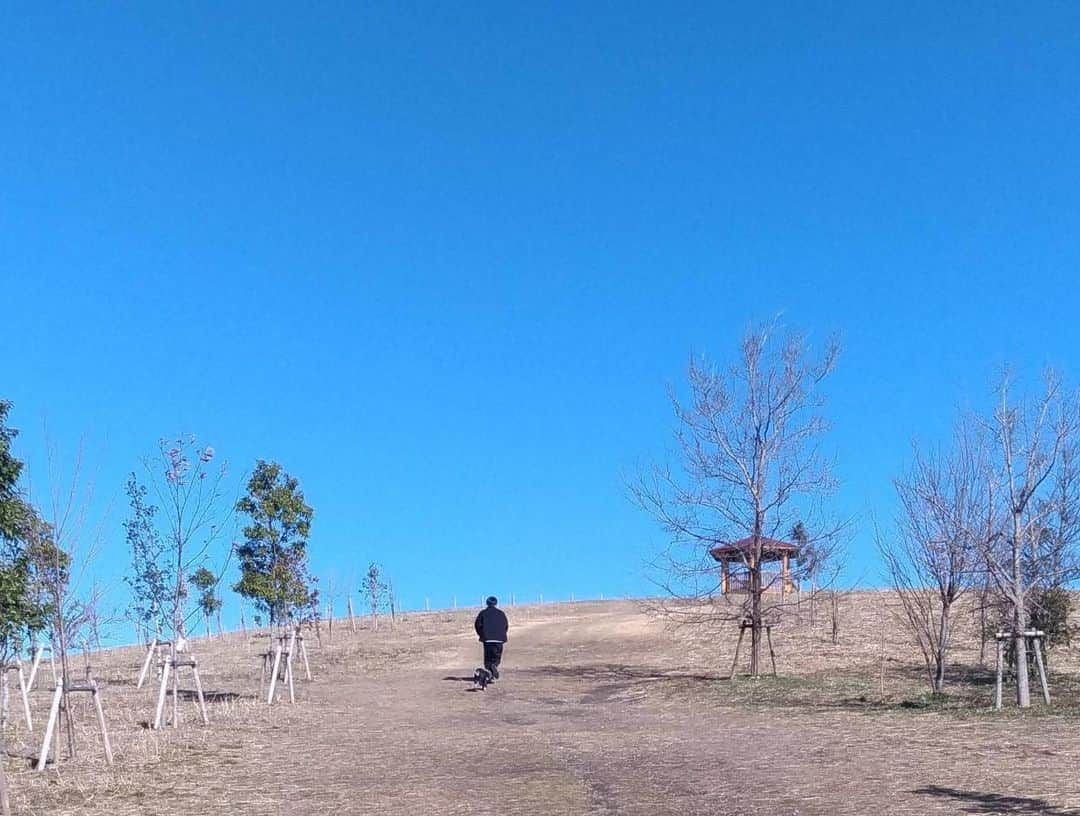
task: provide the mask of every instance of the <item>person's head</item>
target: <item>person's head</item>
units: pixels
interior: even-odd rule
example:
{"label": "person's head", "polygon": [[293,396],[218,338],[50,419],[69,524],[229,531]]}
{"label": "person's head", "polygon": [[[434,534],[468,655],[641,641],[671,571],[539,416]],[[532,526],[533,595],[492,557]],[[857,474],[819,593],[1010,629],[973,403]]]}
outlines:
{"label": "person's head", "polygon": [[498,599],[494,596],[489,596],[486,600],[486,607],[495,607],[498,603]]}

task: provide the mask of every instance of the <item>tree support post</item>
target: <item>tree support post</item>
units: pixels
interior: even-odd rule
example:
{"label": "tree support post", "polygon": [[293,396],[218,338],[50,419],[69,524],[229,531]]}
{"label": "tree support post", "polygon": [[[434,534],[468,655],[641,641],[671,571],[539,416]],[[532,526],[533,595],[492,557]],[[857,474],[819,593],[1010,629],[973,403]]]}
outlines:
{"label": "tree support post", "polygon": [[272,705],[274,700],[274,695],[282,657],[283,645],[279,642],[275,647],[273,662],[270,678],[269,689],[267,700],[267,705]]}
{"label": "tree support post", "polygon": [[49,650],[50,662],[54,683],[57,682],[57,677],[53,655],[53,651],[50,644],[43,644],[39,643],[35,648],[32,660],[32,664],[27,685],[27,690],[32,691],[34,687],[35,681],[45,648]]}
{"label": "tree support post", "polygon": [[[82,693],[90,694],[93,702],[99,727],[101,732],[106,763],[112,766],[114,759],[99,688],[88,669],[86,683],[69,686],[65,688],[62,676],[58,679],[42,744],[35,769],[40,772],[44,770],[47,764],[51,743],[57,727],[62,702],[65,694]],[[55,759],[59,760],[59,750],[57,746]]]}
{"label": "tree support post", "polygon": [[1036,632],[1032,638],[1033,649],[1035,654],[1035,658],[1039,674],[1044,701],[1047,705],[1051,702],[1049,689],[1041,647],[1041,632]]}
{"label": "tree support post", "polygon": [[733,659],[731,668],[728,679],[731,680],[735,677],[736,670],[739,653],[746,629],[747,628],[745,622],[741,622],[740,627],[739,634]]}
{"label": "tree support post", "polygon": [[137,683],[136,688],[141,689],[145,681],[149,671],[150,666],[158,645],[158,641],[155,637],[150,642],[141,670]]}
{"label": "tree support post", "polygon": [[42,745],[36,766],[36,771],[40,772],[44,770],[48,760],[49,750],[53,735],[56,728],[63,692],[63,678],[60,677],[56,685]]}
{"label": "tree support post", "polygon": [[998,633],[996,640],[996,675],[994,705],[995,710],[1000,710],[1002,707],[1003,665],[1003,641],[1001,635],[1004,633]]}
{"label": "tree support post", "polygon": [[172,681],[173,704],[172,725],[175,729],[179,727],[179,693],[178,682],[179,668],[191,668],[197,701],[203,725],[209,725],[208,714],[205,703],[205,698],[198,670],[197,660],[191,655],[178,655],[167,658],[164,663],[154,722],[152,727],[156,730],[163,727],[164,711],[170,676]]}
{"label": "tree support post", "polygon": [[24,714],[28,729],[33,729],[27,684],[24,677],[23,667],[21,661],[16,659],[14,663],[10,663],[0,666],[0,671],[3,675],[2,680],[3,687],[2,691],[3,701],[3,716],[5,720],[8,713],[7,708],[9,696],[9,683],[8,676],[10,672],[17,672],[20,695],[22,702]]}
{"label": "tree support post", "polygon": [[1000,631],[995,633],[996,647],[996,674],[994,700],[994,709],[999,711],[1002,707],[1002,695],[1004,664],[1004,643],[1010,640],[1016,643],[1022,638],[1030,642],[1039,676],[1042,694],[1045,703],[1050,704],[1051,700],[1046,672],[1040,643],[1046,634],[1040,630],[1028,630],[1020,633]]}

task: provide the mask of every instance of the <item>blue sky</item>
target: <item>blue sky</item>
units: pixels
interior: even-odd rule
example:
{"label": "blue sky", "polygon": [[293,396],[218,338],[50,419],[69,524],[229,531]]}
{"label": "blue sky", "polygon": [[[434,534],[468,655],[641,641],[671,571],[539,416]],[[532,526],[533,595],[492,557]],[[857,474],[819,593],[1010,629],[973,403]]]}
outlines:
{"label": "blue sky", "polygon": [[848,577],[875,576],[868,513],[891,514],[891,484],[914,439],[941,435],[958,405],[982,405],[998,367],[1009,361],[1030,376],[1050,362],[1076,382],[1080,179],[1080,8],[1072,4],[778,4],[772,7],[577,3],[513,9],[505,4],[265,4],[8,5],[0,35],[0,286],[6,351],[0,381],[36,485],[45,483],[43,421],[64,458],[85,437],[101,509],[110,513],[102,577],[113,580],[124,570],[122,479],[163,435],[194,431],[230,462],[237,480],[259,457],[276,459],[300,479],[317,514],[311,543],[315,571],[342,580],[374,558],[386,563],[407,606],[473,602],[487,592],[524,597],[647,593],[641,565],[663,538],[624,495],[622,473],[667,451],[672,424],[664,388],[679,381],[691,352],[729,359],[744,328],[779,312],[818,341],[839,330],[846,350],[829,389],[832,445],[843,482],[835,508],[859,516]]}

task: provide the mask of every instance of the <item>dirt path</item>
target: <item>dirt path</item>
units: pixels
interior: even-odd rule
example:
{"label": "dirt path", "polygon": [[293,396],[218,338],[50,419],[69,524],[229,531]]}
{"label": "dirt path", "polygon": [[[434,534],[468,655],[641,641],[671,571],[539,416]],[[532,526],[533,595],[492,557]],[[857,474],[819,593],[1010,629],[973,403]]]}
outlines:
{"label": "dirt path", "polygon": [[305,698],[278,727],[259,732],[254,750],[245,745],[194,759],[190,773],[164,790],[108,804],[108,814],[178,812],[178,802],[199,802],[194,813],[219,814],[756,814],[830,814],[1019,813],[1080,814],[1080,784],[1072,776],[1080,761],[1080,739],[1068,720],[1049,718],[1038,721],[1038,732],[1017,735],[1015,724],[997,720],[942,718],[939,728],[911,728],[913,714],[902,712],[866,714],[844,710],[767,710],[726,707],[709,698],[717,679],[684,670],[679,652],[646,617],[626,606],[556,619],[513,622],[501,681],[486,692],[473,692],[470,679],[481,649],[469,633],[432,638],[396,671],[362,672],[347,664],[326,669],[316,683],[303,686]]}

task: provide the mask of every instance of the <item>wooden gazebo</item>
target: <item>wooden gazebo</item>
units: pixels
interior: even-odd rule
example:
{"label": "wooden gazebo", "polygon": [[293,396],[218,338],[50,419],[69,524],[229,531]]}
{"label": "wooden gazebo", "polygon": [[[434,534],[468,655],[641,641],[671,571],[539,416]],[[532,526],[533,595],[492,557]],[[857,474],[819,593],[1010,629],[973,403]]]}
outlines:
{"label": "wooden gazebo", "polygon": [[[753,567],[755,555],[753,537],[748,537],[712,548],[709,554],[721,565],[721,590],[723,594],[748,592],[750,588],[749,568]],[[790,542],[762,537],[760,543],[762,569],[761,573],[762,587],[765,591],[779,591],[783,595],[794,592],[798,587],[792,576],[791,564],[793,559],[797,559],[800,551],[799,546]],[[771,570],[764,568],[766,563],[779,563],[779,570]]]}

